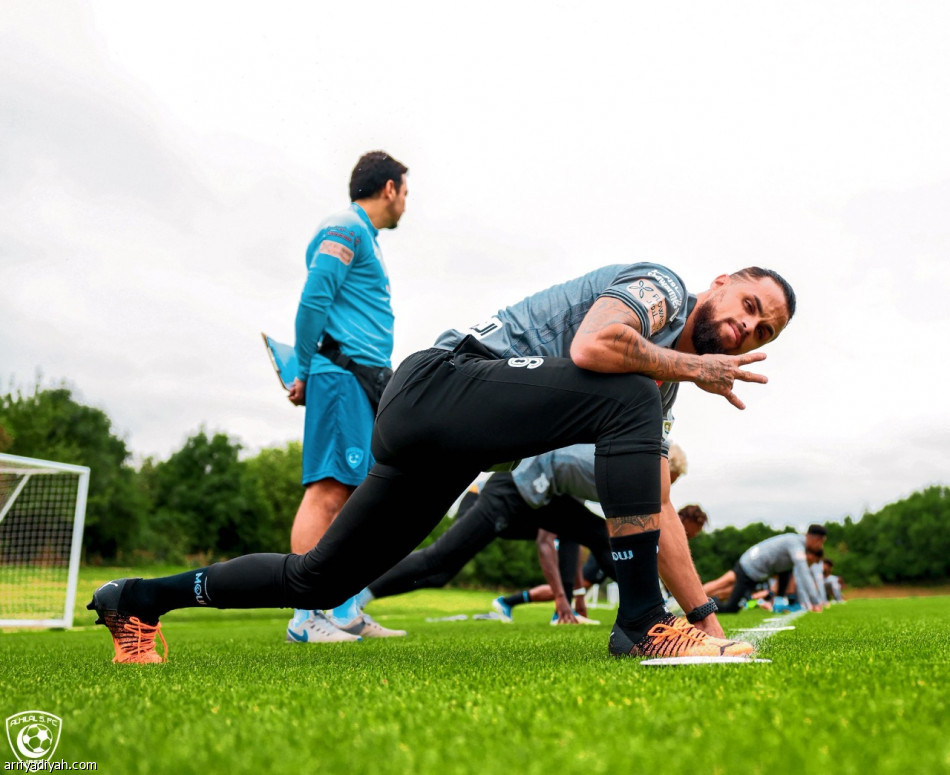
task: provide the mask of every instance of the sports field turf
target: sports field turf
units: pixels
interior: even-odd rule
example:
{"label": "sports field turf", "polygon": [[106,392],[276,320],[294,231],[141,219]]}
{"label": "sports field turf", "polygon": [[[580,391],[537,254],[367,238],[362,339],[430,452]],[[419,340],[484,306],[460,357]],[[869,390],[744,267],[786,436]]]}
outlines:
{"label": "sports field turf", "polygon": [[[548,603],[517,608],[513,625],[492,621],[426,622],[427,617],[488,612],[492,593],[444,590],[419,592],[373,603],[369,610],[383,624],[410,629],[410,637],[326,646],[284,644],[285,612],[187,610],[168,615],[163,628],[170,645],[170,662],[156,666],[111,665],[112,645],[104,627],[91,627],[92,612],[81,611],[71,632],[8,632],[0,635],[0,718],[33,708],[63,717],[63,735],[54,759],[97,761],[99,773],[519,773],[802,773],[945,773],[950,771],[950,597],[854,601],[794,620],[795,631],[776,633],[760,645],[760,655],[773,663],[654,668],[605,656],[611,610],[591,611],[604,622],[600,627],[550,627]],[[87,568],[83,573],[79,607],[111,572]],[[722,618],[726,630],[760,624],[766,612],[748,611]],[[0,740],[0,762],[14,758],[5,740]]]}

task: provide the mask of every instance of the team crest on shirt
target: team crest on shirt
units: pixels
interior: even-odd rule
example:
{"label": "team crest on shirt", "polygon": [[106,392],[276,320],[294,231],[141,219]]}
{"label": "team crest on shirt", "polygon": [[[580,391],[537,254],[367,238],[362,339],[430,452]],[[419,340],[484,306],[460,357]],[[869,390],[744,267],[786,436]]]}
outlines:
{"label": "team crest on shirt", "polygon": [[656,333],[664,326],[667,320],[667,309],[665,297],[650,280],[640,278],[627,286],[626,291],[643,305],[649,316],[651,333]]}
{"label": "team crest on shirt", "polygon": [[364,458],[364,451],[360,448],[354,447],[346,448],[345,455],[346,461],[351,468],[357,468],[362,462]]}
{"label": "team crest on shirt", "polygon": [[647,306],[652,304],[661,300],[662,296],[657,290],[655,286],[645,279],[638,279],[627,287],[626,291],[636,298]]}

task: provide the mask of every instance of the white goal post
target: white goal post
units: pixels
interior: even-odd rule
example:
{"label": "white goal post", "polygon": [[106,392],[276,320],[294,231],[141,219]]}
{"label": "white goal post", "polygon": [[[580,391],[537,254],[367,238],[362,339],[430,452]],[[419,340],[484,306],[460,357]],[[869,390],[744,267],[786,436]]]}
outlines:
{"label": "white goal post", "polygon": [[72,627],[90,471],[88,467],[4,454],[0,454],[0,627]]}

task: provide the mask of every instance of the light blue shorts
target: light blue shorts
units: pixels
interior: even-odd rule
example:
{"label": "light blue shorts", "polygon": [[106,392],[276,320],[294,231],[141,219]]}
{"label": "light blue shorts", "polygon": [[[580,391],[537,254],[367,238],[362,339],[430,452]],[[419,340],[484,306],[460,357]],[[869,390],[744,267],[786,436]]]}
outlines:
{"label": "light blue shorts", "polygon": [[355,486],[361,483],[374,463],[370,448],[374,416],[369,400],[353,375],[349,373],[311,374],[306,383],[306,401],[303,443],[302,483],[306,485],[329,477],[345,485]]}

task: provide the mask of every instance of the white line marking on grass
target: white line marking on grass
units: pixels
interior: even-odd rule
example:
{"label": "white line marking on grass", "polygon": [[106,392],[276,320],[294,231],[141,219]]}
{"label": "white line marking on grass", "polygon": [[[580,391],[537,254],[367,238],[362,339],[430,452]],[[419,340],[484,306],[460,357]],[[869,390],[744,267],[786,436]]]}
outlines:
{"label": "white line marking on grass", "polygon": [[768,632],[791,631],[796,629],[795,626],[772,626],[770,627],[744,628],[739,628],[731,631],[736,632],[752,633],[759,632],[761,633]]}
{"label": "white line marking on grass", "polygon": [[[755,628],[744,630],[730,630],[730,632],[736,631],[742,632],[746,635],[745,640],[757,648],[761,643],[769,638],[776,632],[795,628],[793,627],[771,627],[769,628]],[[793,621],[808,612],[804,610],[800,610],[780,617],[774,617],[781,621],[787,623]]]}
{"label": "white line marking on grass", "polygon": [[671,657],[647,659],[640,662],[641,665],[659,666],[670,665],[724,664],[772,663],[767,659],[762,659],[746,656],[694,656],[692,657]]}

